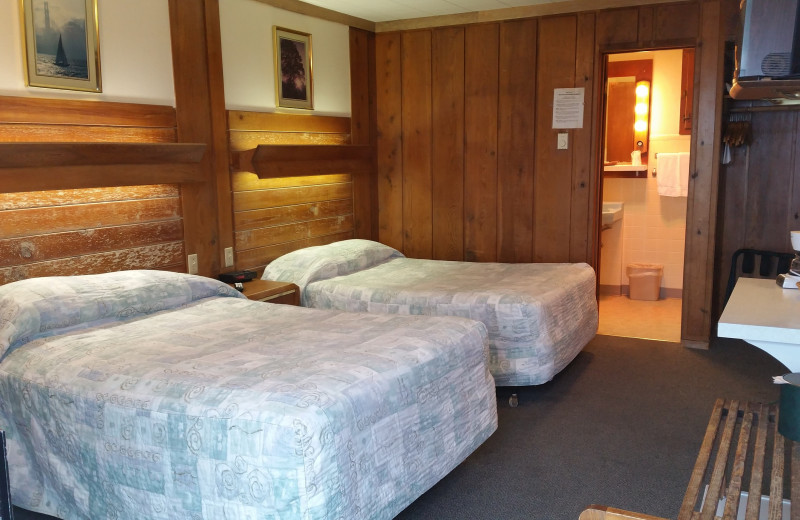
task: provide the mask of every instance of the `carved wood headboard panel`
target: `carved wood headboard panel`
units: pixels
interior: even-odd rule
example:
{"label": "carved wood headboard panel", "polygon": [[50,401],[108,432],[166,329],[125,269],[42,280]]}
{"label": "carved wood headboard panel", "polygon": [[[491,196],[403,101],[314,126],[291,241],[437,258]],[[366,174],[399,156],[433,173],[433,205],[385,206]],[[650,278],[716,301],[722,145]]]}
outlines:
{"label": "carved wood headboard panel", "polygon": [[[156,269],[185,271],[185,257],[179,185],[164,184],[124,187],[94,188],[8,193],[0,187],[0,284],[35,276],[86,274],[128,269]],[[172,107],[118,103],[28,98],[1,97],[0,102],[0,142],[104,142],[171,143],[176,141],[175,111]],[[108,166],[108,175],[113,178],[115,166]]]}
{"label": "carved wood headboard panel", "polygon": [[236,269],[260,270],[277,257],[300,248],[329,243],[354,237],[353,177],[350,171],[325,175],[304,175],[300,171],[296,177],[260,178],[255,172],[238,168],[238,154],[261,145],[341,145],[350,143],[350,118],[340,117],[229,111],[228,119],[231,159]]}

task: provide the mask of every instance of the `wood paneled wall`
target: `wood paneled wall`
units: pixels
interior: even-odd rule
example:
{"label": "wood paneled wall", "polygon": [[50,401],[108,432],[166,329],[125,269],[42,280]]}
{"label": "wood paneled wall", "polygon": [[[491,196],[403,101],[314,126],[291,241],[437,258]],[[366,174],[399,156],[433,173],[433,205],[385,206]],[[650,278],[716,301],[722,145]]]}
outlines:
{"label": "wood paneled wall", "polygon": [[[770,111],[741,112],[736,116],[741,120],[750,120],[752,131],[751,145],[733,148],[731,163],[722,167],[720,175],[720,192],[718,214],[718,237],[715,264],[719,266],[715,273],[718,290],[715,295],[715,321],[723,310],[724,291],[728,277],[732,255],[739,248],[749,248],[780,252],[792,252],[790,231],[800,229],[800,111]],[[739,108],[746,108],[751,102],[733,104]]]}
{"label": "wood paneled wall", "polygon": [[[697,44],[699,4],[691,2],[480,24],[378,34],[376,38],[378,114],[379,239],[413,257],[477,261],[528,262],[585,261],[594,264],[596,204],[598,188],[595,172],[597,110],[601,96],[596,78],[601,72],[601,51]],[[557,131],[552,128],[553,90],[566,87],[585,87],[584,128],[569,130],[569,149],[556,150]]]}
{"label": "wood paneled wall", "polygon": [[297,249],[352,238],[377,239],[378,203],[374,170],[344,171],[330,175],[315,175],[279,178],[259,178],[255,173],[236,170],[236,153],[263,145],[375,145],[377,109],[375,67],[375,35],[362,29],[350,28],[351,117],[318,116],[311,114],[293,114],[228,111],[229,145],[231,156],[231,173],[235,268],[262,270],[265,265],[279,256]]}
{"label": "wood paneled wall", "polygon": [[[723,29],[737,3],[731,0],[697,0],[488,23],[380,33],[376,35],[377,154],[379,213],[379,240],[413,257],[477,261],[524,262],[586,262],[597,267],[599,231],[601,113],[605,53],[676,47],[697,48],[694,104],[696,108],[690,183],[682,338],[685,345],[707,347],[710,334],[714,244],[722,86]],[[582,128],[568,130],[569,149],[557,150],[557,130],[552,128],[553,89],[585,87],[585,108]]]}
{"label": "wood paneled wall", "polygon": [[[236,269],[249,269],[262,270],[265,265],[282,254],[304,247],[323,244],[354,237],[353,175],[346,172],[334,175],[304,176],[269,179],[260,179],[254,172],[232,171],[231,176],[233,196],[234,248]],[[250,149],[260,144],[348,144],[350,140],[350,118],[233,111],[228,112],[230,149],[232,153]]]}
{"label": "wood paneled wall", "polygon": [[[181,271],[185,269],[180,193],[177,185],[146,186],[12,193],[0,193],[0,284],[34,276],[97,273],[118,270],[143,268]],[[0,142],[174,142],[176,137],[175,110],[171,107],[129,104],[4,97],[0,99]]]}
{"label": "wood paneled wall", "polygon": [[182,205],[185,216],[185,239],[187,254],[198,254],[198,274],[215,278],[223,269],[224,263],[223,249],[233,245],[228,144],[227,134],[218,0],[169,0],[170,30],[176,105],[177,135],[178,142],[204,143],[208,151],[199,166],[203,182],[182,185]]}

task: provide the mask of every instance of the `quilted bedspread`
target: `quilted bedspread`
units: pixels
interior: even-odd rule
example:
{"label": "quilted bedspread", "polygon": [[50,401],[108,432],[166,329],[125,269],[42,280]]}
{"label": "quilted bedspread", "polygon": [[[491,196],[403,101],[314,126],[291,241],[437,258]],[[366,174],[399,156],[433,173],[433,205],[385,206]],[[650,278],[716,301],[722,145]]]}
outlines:
{"label": "quilted bedspread", "polygon": [[264,279],[291,281],[301,287],[301,304],[311,307],[373,313],[459,316],[481,321],[489,329],[490,369],[498,386],[516,386],[540,384],[548,381],[571,362],[597,332],[598,320],[594,269],[584,263],[548,263],[516,264],[459,262],[407,258],[395,250],[379,243],[362,240],[348,240],[299,250],[280,257],[268,266],[263,275]]}
{"label": "quilted bedspread", "polygon": [[[18,506],[64,518],[341,519],[392,518],[473,452],[497,428],[495,385],[487,369],[486,330],[482,324],[466,319],[356,314],[253,302],[233,296],[225,285],[206,278],[211,287],[183,298],[180,291],[161,290],[164,281],[110,302],[105,296],[90,295],[90,304],[76,302],[76,297],[51,300],[52,281],[15,295],[7,288],[27,281],[0,287],[0,425],[9,435],[12,500]],[[163,298],[172,298],[178,307],[163,309]]]}

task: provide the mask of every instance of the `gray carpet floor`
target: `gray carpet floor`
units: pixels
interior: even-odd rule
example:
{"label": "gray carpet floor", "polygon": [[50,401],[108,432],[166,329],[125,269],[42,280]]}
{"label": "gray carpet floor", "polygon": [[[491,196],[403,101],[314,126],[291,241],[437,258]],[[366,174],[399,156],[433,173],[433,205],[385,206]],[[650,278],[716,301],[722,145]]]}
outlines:
{"label": "gray carpet floor", "polygon": [[[528,520],[574,520],[592,503],[669,518],[676,518],[713,405],[718,397],[769,403],[777,400],[779,393],[770,376],[786,373],[786,368],[764,352],[739,340],[716,340],[708,351],[686,349],[677,344],[598,335],[566,369],[545,385],[517,388],[498,388],[499,429],[469,458],[399,515],[397,520],[457,519]],[[15,508],[15,520],[39,520],[50,518]],[[519,407],[510,408],[507,401],[512,392],[518,393]]]}

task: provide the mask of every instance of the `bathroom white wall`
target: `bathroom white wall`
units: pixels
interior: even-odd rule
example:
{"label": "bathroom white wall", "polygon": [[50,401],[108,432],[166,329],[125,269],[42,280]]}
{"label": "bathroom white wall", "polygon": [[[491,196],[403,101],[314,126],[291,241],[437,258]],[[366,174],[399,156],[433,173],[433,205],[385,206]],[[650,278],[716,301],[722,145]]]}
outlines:
{"label": "bathroom white wall", "polygon": [[[653,74],[651,106],[650,135],[648,151],[648,174],[646,178],[605,178],[603,184],[603,201],[620,201],[624,203],[624,218],[610,230],[602,232],[600,285],[609,293],[618,287],[626,294],[629,283],[625,268],[631,263],[655,263],[663,265],[662,296],[679,297],[682,290],[685,243],[687,197],[663,197],[657,194],[657,178],[651,173],[656,164],[655,155],[660,152],[690,152],[690,136],[678,135],[680,111],[682,49],[650,52],[653,62]],[[642,59],[644,53],[630,53],[628,59]]]}
{"label": "bathroom white wall", "polygon": [[[220,19],[226,108],[230,110],[245,110],[271,112],[278,111],[290,111],[294,113],[313,113],[319,115],[349,116],[351,112],[350,101],[349,34],[348,26],[279,9],[254,0],[226,0],[220,3]],[[312,38],[312,66],[314,110],[276,109],[275,74],[273,51],[273,25],[311,34]]]}
{"label": "bathroom white wall", "polygon": [[168,0],[139,0],[135,1],[98,0],[98,15],[102,92],[94,93],[25,86],[23,38],[20,17],[20,1],[4,0],[0,2],[0,71],[0,95],[11,96],[80,99],[156,104],[175,106],[173,79]]}

